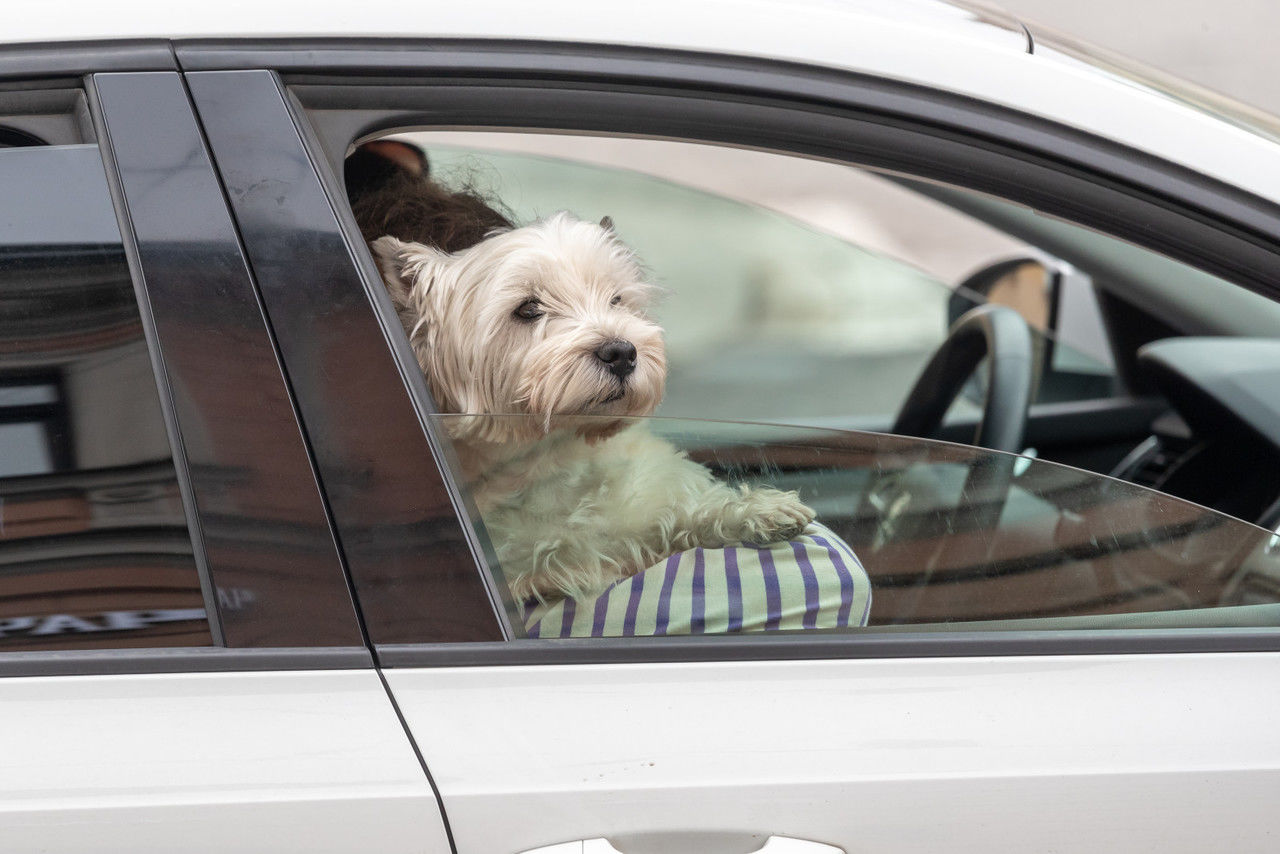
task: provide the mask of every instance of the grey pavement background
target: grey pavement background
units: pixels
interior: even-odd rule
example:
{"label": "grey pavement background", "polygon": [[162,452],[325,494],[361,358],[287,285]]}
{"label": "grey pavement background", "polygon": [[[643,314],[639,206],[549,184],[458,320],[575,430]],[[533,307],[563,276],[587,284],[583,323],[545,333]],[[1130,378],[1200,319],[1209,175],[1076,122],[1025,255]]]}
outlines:
{"label": "grey pavement background", "polygon": [[1039,23],[1217,91],[1280,115],[1280,54],[1276,44],[1280,29],[1280,2],[1274,0],[1057,0],[995,0],[1003,8],[1028,23],[1034,31]]}

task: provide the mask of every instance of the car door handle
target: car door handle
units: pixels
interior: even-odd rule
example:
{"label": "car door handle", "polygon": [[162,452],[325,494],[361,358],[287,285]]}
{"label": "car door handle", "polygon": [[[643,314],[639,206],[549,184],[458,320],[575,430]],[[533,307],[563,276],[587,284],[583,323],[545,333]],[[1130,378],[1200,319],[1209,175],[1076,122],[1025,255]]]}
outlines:
{"label": "car door handle", "polygon": [[844,849],[828,844],[798,838],[750,832],[687,831],[632,834],[572,841],[527,850],[520,854],[758,854],[846,854]]}

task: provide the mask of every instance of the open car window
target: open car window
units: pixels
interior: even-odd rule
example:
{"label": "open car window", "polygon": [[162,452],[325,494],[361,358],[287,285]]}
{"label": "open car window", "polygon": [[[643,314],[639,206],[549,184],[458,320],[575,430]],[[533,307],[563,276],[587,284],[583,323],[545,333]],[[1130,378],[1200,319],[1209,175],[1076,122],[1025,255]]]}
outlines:
{"label": "open car window", "polygon": [[[836,630],[853,632],[1270,626],[1280,619],[1280,537],[1250,524],[1143,487],[1060,465],[955,444],[859,432],[679,419],[561,419],[543,435],[541,422],[522,416],[433,416],[441,436],[465,436],[498,423],[504,431],[520,424],[532,438],[514,448],[499,488],[493,470],[468,471],[464,460],[454,463],[473,521],[484,536],[491,571],[518,628],[531,637],[667,635],[762,631]],[[539,463],[552,449],[581,446],[583,454],[604,454],[634,431],[652,437],[728,484],[795,490],[817,516],[801,533],[780,542],[690,549],[663,556],[609,587],[589,596],[512,597],[511,582],[528,568],[503,558],[512,553],[512,508],[548,542],[575,535],[575,520],[565,518],[553,501],[539,506],[537,489],[525,489],[540,479],[574,490],[572,471],[537,475]],[[598,504],[626,503],[626,520],[661,519],[664,507],[643,503],[639,494],[601,495]],[[611,438],[587,442],[605,425]]]}
{"label": "open car window", "polygon": [[[1036,399],[1049,402],[1110,397],[1120,389],[1086,275],[1030,245],[887,177],[859,168],[755,152],[673,142],[506,133],[423,132],[396,136],[425,149],[434,180],[455,188],[470,186],[505,207],[517,223],[528,223],[566,209],[589,221],[608,215],[667,294],[654,309],[667,339],[670,382],[659,414],[674,417],[712,417],[885,430],[926,362],[964,310],[991,300],[1017,307],[1028,319],[1043,366]],[[975,270],[1021,258],[1023,276],[989,277],[979,291],[968,288]],[[975,387],[957,402],[953,415],[976,417],[982,389]],[[1071,301],[1069,324],[1057,309]],[[1056,330],[1069,325],[1067,341]]]}
{"label": "open car window", "polygon": [[[906,175],[770,152],[666,140],[484,131],[421,132],[378,137],[420,149],[421,180],[500,210],[499,222],[435,254],[395,243],[433,240],[389,232],[414,229],[400,222],[370,231],[369,207],[355,206],[354,218],[373,253],[429,392],[442,412],[535,412],[529,376],[506,386],[480,370],[478,341],[503,341],[504,366],[533,365],[548,325],[583,313],[540,310],[542,273],[465,280],[468,295],[485,283],[513,284],[472,313],[439,322],[453,290],[425,270],[455,272],[500,247],[509,234],[568,220],[603,228],[637,255],[644,279],[665,292],[636,315],[662,328],[666,382],[656,416],[803,425],[769,436],[692,421],[655,421],[649,431],[699,462],[725,444],[757,455],[745,469],[711,468],[717,477],[795,491],[822,527],[775,537],[689,541],[677,548],[632,551],[619,529],[621,556],[583,541],[560,564],[623,567],[618,587],[536,588],[527,577],[540,549],[554,554],[577,536],[575,511],[520,490],[505,504],[460,451],[455,470],[512,628],[533,637],[809,630],[873,632],[1012,627],[1026,629],[1274,625],[1265,569],[1277,505],[1270,470],[1280,451],[1219,428],[1231,419],[1200,420],[1197,400],[1162,381],[1143,354],[1151,342],[1195,334],[1231,338],[1280,330],[1278,306],[1221,278],[1139,246],[1005,199]],[[641,519],[664,499],[636,481],[613,498]],[[1013,339],[993,332],[979,352],[967,323],[997,316],[1012,320]],[[856,433],[804,434],[805,428],[863,430],[972,442],[975,448]],[[541,414],[591,412],[623,398],[603,393]],[[614,372],[599,343],[573,351],[597,371]],[[492,398],[470,394],[470,379],[514,392]],[[521,523],[531,527],[520,548],[512,549],[510,531]],[[455,439],[453,415],[440,415],[438,433]],[[806,459],[799,464],[790,437],[804,436]],[[432,338],[434,329],[472,330],[480,332]],[[1001,380],[997,364],[1024,366]],[[653,412],[639,405],[618,416]]]}

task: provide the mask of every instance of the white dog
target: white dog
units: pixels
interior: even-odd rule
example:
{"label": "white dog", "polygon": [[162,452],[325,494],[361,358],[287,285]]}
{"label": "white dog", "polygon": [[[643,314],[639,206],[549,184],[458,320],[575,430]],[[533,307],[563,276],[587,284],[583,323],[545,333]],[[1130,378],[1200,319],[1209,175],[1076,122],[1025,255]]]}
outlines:
{"label": "white dog", "polygon": [[607,218],[597,226],[560,213],[542,222],[492,235],[471,248],[454,254],[384,236],[372,246],[410,341],[441,411],[486,417],[459,420],[452,435],[469,486],[513,595],[522,600],[590,596],[676,552],[690,548],[777,542],[796,536],[815,516],[793,492],[730,486],[714,479],[710,471],[642,428],[602,419],[582,419],[571,428],[559,429],[566,416],[635,416],[651,414],[664,394],[665,354],[661,329],[645,316],[653,292],[631,251],[618,241]]}

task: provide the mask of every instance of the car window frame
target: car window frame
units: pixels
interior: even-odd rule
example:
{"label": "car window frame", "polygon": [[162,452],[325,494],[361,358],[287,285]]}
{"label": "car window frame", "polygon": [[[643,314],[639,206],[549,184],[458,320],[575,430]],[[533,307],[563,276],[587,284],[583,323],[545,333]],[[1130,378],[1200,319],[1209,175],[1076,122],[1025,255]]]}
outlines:
{"label": "car window frame", "polygon": [[[220,174],[291,381],[352,582],[353,593],[367,625],[371,608],[410,610],[412,617],[444,640],[487,641],[512,637],[515,606],[475,567],[484,565],[484,545],[462,508],[460,490],[444,475],[446,446],[435,437],[425,421],[433,406],[383,287],[369,287],[372,261],[344,226],[289,109],[277,75],[264,70],[193,72],[185,75]],[[439,584],[421,583],[416,598],[379,582],[390,571],[396,578],[419,577],[426,571],[453,583],[440,597]],[[357,374],[326,369],[329,364],[348,364],[358,362]],[[379,505],[401,513],[397,523],[378,513]],[[424,541],[435,546],[427,560],[419,550]],[[375,421],[362,416],[377,411]]]}
{"label": "car window frame", "polygon": [[[265,315],[257,307],[255,289],[169,44],[153,41],[106,44],[0,47],[0,85],[45,85],[82,91],[103,165],[104,181],[114,207],[176,471],[213,642],[207,647],[159,647],[7,652],[0,650],[0,676],[35,676],[372,668],[372,656],[366,647],[336,545],[319,542],[319,573],[311,576],[325,601],[316,612],[329,614],[326,630],[284,598],[261,600],[240,620],[228,615],[227,593],[252,584],[254,572],[272,574],[277,566],[255,561],[247,575],[209,549],[208,531],[227,524],[211,499],[211,469],[231,463],[218,453],[218,441],[228,435],[205,406],[176,403],[175,383],[196,390],[231,359],[247,358],[243,352],[209,353],[205,368],[193,371],[192,360],[176,355],[184,324],[237,323],[266,377],[274,369],[279,391],[257,412],[255,426],[265,430],[293,427],[296,439],[275,450],[291,457],[287,487],[310,492],[310,521],[328,531],[327,518],[283,372],[279,368]],[[182,217],[146,189],[155,184],[154,166],[177,152],[185,161],[180,169],[169,168],[162,178],[185,188],[184,203],[204,216],[217,273],[202,266],[210,255],[197,259],[174,249],[183,232],[168,225]],[[305,552],[314,557],[316,542],[300,545],[275,538],[280,562],[289,565]],[[270,521],[260,512],[237,519],[241,532]],[[144,80],[161,83],[162,99],[138,84]],[[255,450],[250,467],[249,475],[268,459]],[[193,441],[204,444],[202,460],[189,454]],[[146,118],[125,117],[130,105]],[[196,440],[197,426],[208,430],[209,436]]]}
{"label": "car window frame", "polygon": [[[1280,207],[1174,164],[1159,161],[1105,139],[999,107],[920,87],[790,64],[629,48],[440,40],[389,42],[283,40],[257,43],[195,41],[177,43],[183,66],[206,74],[237,68],[272,67],[350,249],[361,243],[338,176],[347,144],[387,130],[411,127],[499,127],[635,134],[755,147],[897,170],[1024,202],[1186,260],[1276,300],[1280,289],[1266,274],[1280,264]],[[860,634],[785,636],[523,640],[458,643],[382,643],[372,639],[381,665],[393,667],[826,658],[1210,652],[1280,650],[1280,630],[1230,628],[924,633],[915,636]],[[384,288],[367,251],[350,255],[370,303],[389,326]],[[412,397],[426,392],[403,340],[388,341]],[[858,128],[853,138],[830,134],[829,130]],[[476,573],[485,575],[477,547]]]}
{"label": "car window frame", "polygon": [[[487,193],[501,195],[495,187],[508,182],[523,199],[520,205],[548,211],[564,206],[548,188],[532,191],[521,183],[525,173],[493,179],[489,176],[501,173],[505,161],[523,170],[540,161],[553,163],[556,171],[581,169],[593,185],[596,175],[608,175],[598,182],[603,186],[618,178],[636,179],[730,205],[779,234],[802,231],[847,248],[851,254],[873,259],[871,263],[897,268],[928,283],[944,306],[933,345],[918,354],[920,365],[941,344],[947,329],[965,310],[987,299],[965,287],[970,277],[1018,258],[1018,262],[1050,265],[1049,316],[1046,328],[1032,333],[1045,346],[1043,364],[1027,417],[1025,446],[1039,448],[1062,437],[1061,420],[1072,416],[1073,435],[1097,434],[1111,439],[1111,424],[1122,423],[1140,433],[1151,419],[1168,408],[1161,400],[1129,390],[1116,362],[1111,340],[1101,337],[1099,345],[1106,355],[1091,354],[1060,338],[1059,317],[1067,276],[1072,277],[1070,290],[1094,312],[1099,310],[1090,275],[1055,257],[1024,235],[1016,236],[939,196],[941,188],[896,175],[877,174],[853,164],[822,163],[831,170],[849,169],[878,180],[920,205],[946,211],[946,216],[965,220],[1023,246],[1021,253],[990,256],[1001,259],[967,271],[949,284],[935,272],[917,264],[906,250],[895,254],[863,245],[853,238],[768,203],[766,198],[752,199],[748,188],[726,193],[652,169],[648,163],[632,170],[615,159],[622,149],[606,148],[606,157],[577,156],[578,147],[570,145],[566,154],[554,153],[541,144],[526,149],[524,139],[544,141],[549,135],[518,129],[502,129],[496,134],[475,130],[482,141],[475,145],[467,141],[468,131],[446,131],[438,141],[430,128],[386,137],[426,148],[432,161],[432,173],[467,182],[479,175]],[[852,430],[888,431],[910,387],[898,382],[896,405],[877,411],[861,410],[856,414],[814,414],[801,409],[790,421],[777,410],[753,415],[706,412],[705,416],[818,426]],[[1102,370],[1096,374],[1108,388],[1052,399],[1041,398],[1044,391],[1061,374],[1054,357],[1062,348]],[[971,440],[979,423],[980,389],[965,387],[969,406],[953,407],[933,436],[962,444]],[[666,289],[675,288],[661,302],[668,318],[680,317],[684,309],[679,298],[682,285],[665,265],[669,258],[652,254],[652,249],[639,253]],[[672,146],[676,158],[680,147],[716,148],[685,140],[583,136],[577,139]],[[599,196],[592,218],[607,208],[615,219],[628,219],[633,229],[636,209],[613,210],[595,186],[588,190],[577,189],[577,195]],[[677,357],[671,335],[675,327],[668,326],[667,354],[670,369],[692,367]],[[899,297],[890,287],[876,292],[875,298],[887,305]],[[657,414],[682,418],[668,397]],[[1122,450],[1112,452],[1117,462],[1133,443],[1125,442]],[[513,137],[511,146],[494,140],[499,134]],[[1098,334],[1105,337],[1104,319],[1098,314]],[[1100,412],[1110,416],[1106,421],[1096,418]],[[894,209],[893,216],[903,216],[903,210]],[[871,384],[872,397],[880,390]],[[951,188],[953,197],[964,192]]]}

